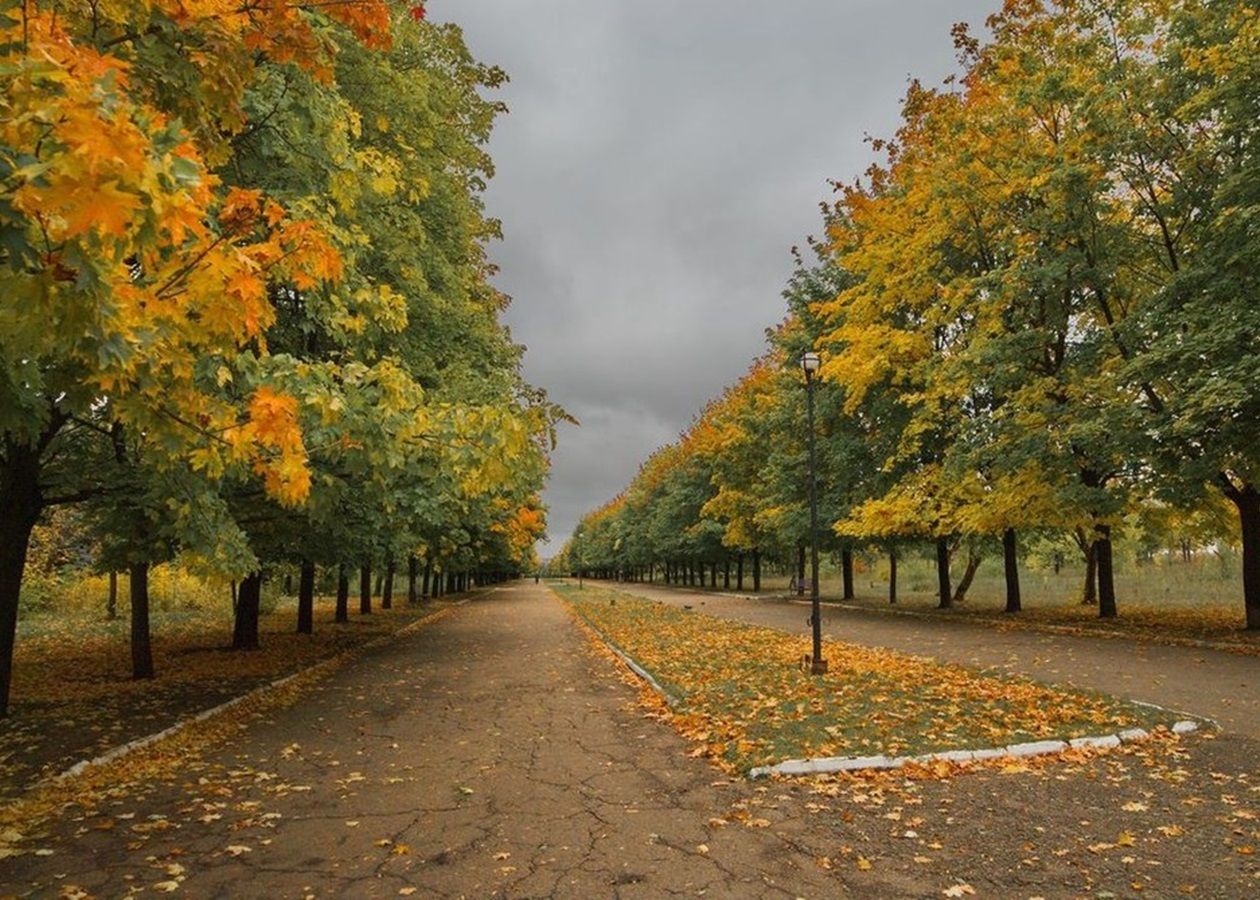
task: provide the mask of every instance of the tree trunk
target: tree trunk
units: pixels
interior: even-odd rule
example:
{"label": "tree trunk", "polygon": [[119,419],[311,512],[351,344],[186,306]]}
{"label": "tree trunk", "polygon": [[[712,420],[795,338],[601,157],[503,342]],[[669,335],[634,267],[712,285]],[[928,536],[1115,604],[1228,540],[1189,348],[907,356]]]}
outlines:
{"label": "tree trunk", "polygon": [[854,575],[853,558],[852,549],[845,547],[842,552],[843,599],[847,600],[851,600],[855,598],[854,585]]}
{"label": "tree trunk", "polygon": [[6,716],[8,711],[21,584],[27,557],[31,532],[43,508],[43,500],[39,487],[39,453],[35,448],[6,443],[6,464],[0,471],[0,716]]}
{"label": "tree trunk", "polygon": [[395,572],[395,564],[392,557],[387,560],[386,569],[381,594],[381,607],[384,609],[392,609],[392,604],[393,588]]}
{"label": "tree trunk", "polygon": [[724,560],[723,579],[723,589],[728,591],[730,590],[731,576],[731,562],[729,557]]}
{"label": "tree trunk", "polygon": [[744,553],[739,553],[736,558],[736,589],[740,592],[744,591]]}
{"label": "tree trunk", "polygon": [[284,585],[283,590],[285,595],[288,596],[292,595],[292,577],[291,573],[286,573],[284,577]]}
{"label": "tree trunk", "polygon": [[761,556],[759,550],[754,550],[752,554],[753,560],[753,589],[754,593],[759,593],[761,588]]}
{"label": "tree trunk", "polygon": [[308,559],[303,559],[300,566],[297,621],[297,632],[303,634],[313,634],[313,610],[316,569],[315,563]]}
{"label": "tree trunk", "polygon": [[129,565],[130,637],[133,679],[148,679],[154,677],[151,642],[149,595],[149,564],[142,562]]}
{"label": "tree trunk", "polygon": [[936,541],[936,557],[938,580],[938,593],[939,597],[938,608],[945,609],[952,607],[952,597],[950,571],[950,552],[947,538],[939,537]]}
{"label": "tree trunk", "polygon": [[895,547],[890,547],[889,552],[889,604],[897,604],[897,565],[898,561],[897,552]]}
{"label": "tree trunk", "polygon": [[710,568],[710,585],[712,589],[717,590],[717,581],[718,565],[716,562],[712,562]]}
{"label": "tree trunk", "polygon": [[983,558],[969,547],[967,565],[951,601],[955,604],[959,604],[965,601],[966,595],[973,582],[974,577]]}
{"label": "tree trunk", "polygon": [[418,558],[413,554],[408,557],[408,605],[413,606],[418,605],[419,601],[418,585],[419,565]]}
{"label": "tree trunk", "polygon": [[349,589],[349,576],[344,562],[338,564],[338,577],[336,602],[335,623],[345,623],[349,621],[348,611]]}
{"label": "tree trunk", "polygon": [[1094,551],[1096,558],[1096,567],[1098,587],[1099,618],[1114,618],[1117,614],[1117,610],[1114,581],[1111,534],[1111,526],[1104,524],[1096,524],[1095,531]]}
{"label": "tree trunk", "polygon": [[1260,490],[1255,485],[1244,484],[1242,488],[1231,487],[1226,494],[1238,509],[1241,533],[1244,598],[1246,615],[1246,629],[1251,630],[1260,629]]}
{"label": "tree trunk", "polygon": [[108,593],[106,614],[109,621],[117,618],[118,575],[117,571],[111,570],[108,574]]}
{"label": "tree trunk", "polygon": [[1006,603],[1005,612],[1010,613],[1016,613],[1022,610],[1018,565],[1018,555],[1017,536],[1015,530],[1008,528],[1003,532],[1003,553],[1006,590]]}
{"label": "tree trunk", "polygon": [[235,611],[235,622],[232,647],[236,650],[256,650],[259,646],[259,623],[261,580],[261,573],[255,572],[246,577],[240,584],[238,592],[238,599]]}
{"label": "tree trunk", "polygon": [[360,582],[359,613],[363,615],[372,613],[372,592],[371,569],[370,563],[365,562],[360,565]]}
{"label": "tree trunk", "polygon": [[422,599],[426,599],[430,597],[430,587],[432,572],[432,562],[431,558],[426,557],[422,580],[422,586],[421,595]]}
{"label": "tree trunk", "polygon": [[1082,605],[1092,606],[1097,605],[1097,551],[1092,541],[1087,544],[1084,552],[1086,567],[1081,601]]}
{"label": "tree trunk", "polygon": [[804,596],[805,592],[805,577],[806,549],[804,543],[798,543],[797,554],[797,571],[796,592],[798,596]]}

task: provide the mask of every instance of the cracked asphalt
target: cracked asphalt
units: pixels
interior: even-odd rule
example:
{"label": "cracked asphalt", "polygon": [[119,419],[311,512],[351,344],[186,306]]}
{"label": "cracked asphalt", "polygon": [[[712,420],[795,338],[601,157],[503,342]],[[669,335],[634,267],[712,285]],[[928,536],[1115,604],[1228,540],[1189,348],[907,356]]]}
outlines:
{"label": "cracked asphalt", "polygon": [[544,587],[520,583],[488,592],[450,617],[374,651],[251,729],[233,747],[185,766],[171,785],[108,800],[99,808],[66,816],[42,844],[45,854],[0,861],[0,894],[55,896],[59,892],[111,898],[142,889],[194,897],[329,897],[338,896],[511,897],[833,896],[837,884],[808,854],[768,828],[716,828],[708,822],[757,790],[687,755],[690,747],[668,727],[644,718],[630,689],[608,661],[591,653],[560,602]]}
{"label": "cracked asphalt", "polygon": [[[943,780],[822,778],[758,782],[722,775],[668,725],[648,714],[618,664],[595,652],[556,596],[543,586],[521,582],[486,592],[445,618],[370,651],[305,692],[294,705],[257,716],[228,746],[175,760],[159,782],[122,785],[66,809],[50,831],[27,843],[28,855],[0,861],[0,895],[73,898],[147,896],[259,898],[391,897],[589,898],[726,897],[1255,897],[1260,887],[1260,744],[1246,727],[1034,766],[986,766]],[[1002,653],[1002,641],[946,628],[923,635],[932,655]],[[1087,657],[1093,644],[1112,654],[1133,653],[1124,642],[1078,640],[1074,660],[1121,667],[1125,656]],[[1035,643],[1046,666],[1069,664]],[[801,608],[789,604],[775,615],[801,619]],[[887,635],[923,623],[887,623]]]}

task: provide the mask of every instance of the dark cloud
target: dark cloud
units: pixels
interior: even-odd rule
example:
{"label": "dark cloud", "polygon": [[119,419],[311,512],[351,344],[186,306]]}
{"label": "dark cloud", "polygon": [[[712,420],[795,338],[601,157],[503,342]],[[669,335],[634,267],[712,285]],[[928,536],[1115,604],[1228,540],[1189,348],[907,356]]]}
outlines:
{"label": "dark cloud", "polygon": [[783,317],[781,290],[791,269],[789,248],[819,228],[818,203],[829,195],[828,178],[849,179],[860,173],[872,158],[863,136],[890,134],[909,76],[935,84],[955,67],[949,28],[956,21],[982,22],[998,0],[799,0],[776,4],[706,0],[430,0],[431,18],[459,21],[477,58],[506,68],[512,81],[502,93],[512,112],[499,123],[491,148],[498,170],[486,198],[491,213],[503,220],[505,239],[492,253],[502,270],[497,283],[515,299],[507,317],[516,339],[528,346],[525,374],[583,421],[581,429],[565,428],[548,491],[554,549],[583,513],[622,489],[647,453],[676,436],[708,398],[739,376],[763,347],[763,330]]}

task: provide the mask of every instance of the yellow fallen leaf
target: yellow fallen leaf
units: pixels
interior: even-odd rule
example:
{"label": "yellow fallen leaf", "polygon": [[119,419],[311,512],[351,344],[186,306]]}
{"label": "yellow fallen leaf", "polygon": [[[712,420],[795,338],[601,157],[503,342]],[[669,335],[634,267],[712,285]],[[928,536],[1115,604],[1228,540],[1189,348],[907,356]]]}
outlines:
{"label": "yellow fallen leaf", "polygon": [[968,883],[958,883],[941,891],[945,897],[956,898],[968,895],[973,895],[976,893],[974,888]]}
{"label": "yellow fallen leaf", "polygon": [[1127,812],[1143,812],[1148,810],[1147,804],[1135,801],[1126,802],[1122,807],[1122,809]]}
{"label": "yellow fallen leaf", "polygon": [[178,890],[180,886],[179,882],[172,880],[154,883],[151,888],[156,891],[168,893]]}
{"label": "yellow fallen leaf", "polygon": [[857,869],[863,871],[867,871],[872,868],[872,864],[866,857],[858,856],[855,864]]}

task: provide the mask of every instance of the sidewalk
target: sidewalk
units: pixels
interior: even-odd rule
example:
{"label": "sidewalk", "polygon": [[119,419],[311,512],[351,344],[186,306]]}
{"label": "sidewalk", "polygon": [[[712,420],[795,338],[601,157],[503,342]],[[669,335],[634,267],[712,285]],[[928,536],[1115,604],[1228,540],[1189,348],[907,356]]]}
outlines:
{"label": "sidewalk", "polygon": [[[834,639],[928,656],[944,661],[1002,669],[1049,682],[1064,683],[1163,706],[1217,721],[1225,730],[1260,739],[1260,658],[1218,650],[1164,645],[1122,638],[1105,638],[1014,629],[1005,630],[955,617],[900,616],[826,604],[822,608],[823,632]],[[685,605],[709,615],[755,623],[785,630],[806,632],[809,604],[782,598],[761,598],[634,583],[611,584],[607,586],[675,605]]]}
{"label": "sidewalk", "polygon": [[[719,897],[979,897],[1176,896],[1246,897],[1260,884],[1258,742],[1235,733],[1037,766],[980,770],[945,781],[841,780],[751,782],[730,778],[698,758],[667,722],[646,716],[617,664],[593,652],[559,600],[546,587],[519,583],[491,590],[450,616],[367,653],[303,694],[293,706],[261,716],[227,747],[199,758],[171,759],[166,778],[120,788],[93,810],[68,808],[52,833],[27,845],[40,853],[0,861],[0,896],[124,897],[136,892],[200,898],[463,897],[652,898],[671,895]],[[803,622],[803,609],[790,605],[791,620]]]}
{"label": "sidewalk", "polygon": [[832,896],[844,889],[809,857],[767,828],[710,827],[709,820],[756,793],[746,782],[729,783],[705,762],[685,756],[690,748],[677,734],[628,706],[634,695],[607,661],[583,651],[584,638],[548,589],[530,584],[495,590],[435,625],[370,654],[249,733],[247,741],[187,771],[187,790],[163,788],[139,802],[122,802],[80,822],[70,819],[45,846],[54,853],[0,861],[0,895],[23,892],[49,896],[71,884],[97,897],[123,896],[131,886],[201,897],[407,896],[526,896],[549,897],[659,896],[669,891],[716,896]]}

